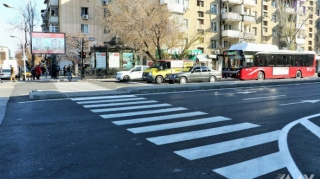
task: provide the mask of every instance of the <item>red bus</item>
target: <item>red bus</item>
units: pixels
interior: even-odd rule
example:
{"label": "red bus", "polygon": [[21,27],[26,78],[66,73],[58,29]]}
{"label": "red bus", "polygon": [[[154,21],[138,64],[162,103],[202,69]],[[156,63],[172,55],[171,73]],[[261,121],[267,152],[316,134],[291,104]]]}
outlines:
{"label": "red bus", "polygon": [[264,51],[250,51],[249,53],[243,50],[226,50],[220,58],[223,58],[222,65],[222,75],[224,78],[229,77],[234,78],[238,78],[242,80],[257,80],[284,78],[298,78],[314,76],[315,75],[316,61],[316,55],[314,51],[306,52],[299,52],[286,50]]}

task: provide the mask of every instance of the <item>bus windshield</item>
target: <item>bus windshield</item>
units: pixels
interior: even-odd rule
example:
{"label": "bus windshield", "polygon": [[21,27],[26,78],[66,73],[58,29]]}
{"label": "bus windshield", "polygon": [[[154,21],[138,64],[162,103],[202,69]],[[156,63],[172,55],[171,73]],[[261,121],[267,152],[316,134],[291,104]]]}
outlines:
{"label": "bus windshield", "polygon": [[239,55],[226,55],[225,57],[224,55],[223,68],[242,68],[243,64],[242,57]]}

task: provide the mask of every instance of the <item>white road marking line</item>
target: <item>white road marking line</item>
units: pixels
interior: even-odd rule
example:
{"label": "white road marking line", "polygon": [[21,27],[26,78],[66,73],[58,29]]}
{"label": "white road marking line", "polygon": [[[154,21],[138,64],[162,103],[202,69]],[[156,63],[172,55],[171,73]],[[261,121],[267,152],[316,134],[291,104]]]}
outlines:
{"label": "white road marking line", "polygon": [[173,143],[195,139],[223,134],[241,130],[257,127],[259,127],[259,125],[248,123],[240,123],[242,124],[237,124],[220,127],[207,129],[203,130],[194,131],[181,133],[163,136],[148,138],[146,139],[155,144],[158,145]]}
{"label": "white road marking line", "polygon": [[263,97],[251,98],[247,98],[242,100],[251,100],[264,99],[272,98],[283,97],[287,95],[279,95],[277,96],[271,96]]}
{"label": "white road marking line", "polygon": [[193,148],[176,151],[173,153],[175,153],[187,159],[192,160],[208,157],[220,154],[237,150],[254,146],[274,141],[278,140],[280,130],[275,131],[252,136],[237,139],[218,143],[214,144],[197,147]]}
{"label": "white road marking line", "polygon": [[70,99],[74,101],[89,100],[104,99],[111,99],[124,98],[137,97],[134,95],[118,95],[114,96],[104,96],[88,97],[82,97],[76,98],[72,98]]}
{"label": "white road marking line", "polygon": [[98,103],[111,102],[115,102],[130,101],[141,100],[145,100],[146,98],[141,97],[139,98],[130,98],[120,99],[104,100],[98,100],[90,101],[76,102],[79,104],[93,104]]}
{"label": "white road marking line", "polygon": [[171,129],[183,127],[198,125],[217,122],[228,120],[230,120],[232,119],[220,116],[215,116],[217,117],[212,117],[200,119],[185,121],[172,123],[157,125],[148,126],[142,127],[132,128],[126,129],[128,130],[135,134],[140,133],[157,131]]}
{"label": "white road marking line", "polygon": [[299,122],[306,127],[308,129],[315,135],[319,138],[320,138],[320,127],[316,125],[308,120],[304,120],[304,121]]}
{"label": "white road marking line", "polygon": [[154,103],[158,102],[159,101],[151,100],[149,101],[139,101],[135,102],[119,103],[115,103],[101,104],[87,105],[83,105],[84,108],[89,108],[102,107],[117,106],[130,105],[139,104]]}
{"label": "white road marking line", "polygon": [[119,108],[119,107],[114,108],[100,109],[91,110],[91,111],[96,113],[101,112],[107,112],[120,111],[127,110],[138,109],[142,109],[149,108],[149,109],[154,107],[155,108],[160,107],[164,107],[171,106],[170,104],[164,103],[166,104],[161,104],[149,105],[135,106],[123,107]]}
{"label": "white road marking line", "polygon": [[114,114],[100,115],[101,117],[105,119],[109,119],[121,117],[134,116],[139,115],[154,114],[158,113],[171,112],[178,111],[187,110],[187,108],[179,107],[175,108],[160,109],[143,111],[135,112],[120,113]]}
{"label": "white road marking line", "polygon": [[168,115],[160,116],[150,117],[134,119],[127,120],[113,121],[114,124],[119,125],[124,125],[140,123],[150,122],[157,121],[173,119],[179,118],[190,117],[195,116],[208,114],[206,113],[197,111],[195,112],[191,112],[178,114]]}
{"label": "white road marking line", "polygon": [[285,167],[286,161],[284,160],[281,152],[278,152],[271,154],[239,163],[224,167],[213,170],[215,172],[227,178],[238,179],[251,178],[255,178],[268,173],[281,169]]}

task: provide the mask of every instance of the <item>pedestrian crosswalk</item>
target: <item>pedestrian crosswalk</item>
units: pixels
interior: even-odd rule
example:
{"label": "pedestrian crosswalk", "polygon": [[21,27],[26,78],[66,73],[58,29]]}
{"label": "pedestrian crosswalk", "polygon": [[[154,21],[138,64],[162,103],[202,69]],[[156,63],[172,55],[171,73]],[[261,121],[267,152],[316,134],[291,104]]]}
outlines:
{"label": "pedestrian crosswalk", "polygon": [[[173,145],[199,139],[236,132],[254,129],[262,126],[253,123],[245,122],[240,123],[234,122],[231,125],[232,119],[224,116],[207,116],[210,114],[200,111],[193,111],[183,107],[176,107],[166,103],[161,103],[155,100],[149,100],[143,97],[132,95],[120,95],[116,96],[100,96],[92,97],[72,98],[72,100],[86,108],[90,109],[93,113],[97,113],[104,119],[110,120],[114,124],[120,126],[133,125],[137,125],[126,129],[136,135],[142,134],[147,135],[152,132],[152,136],[146,137],[147,140],[156,145]],[[268,132],[235,139],[198,146],[186,147],[188,144],[182,145],[186,148],[171,152],[189,161],[198,160],[210,157],[214,158],[217,155],[226,154],[230,152],[247,149],[251,147],[278,141],[280,130]],[[255,158],[237,163],[227,166],[222,166],[219,168],[213,168],[212,171],[221,175],[227,178],[253,178],[261,176],[286,167],[286,160],[280,152],[273,153]],[[219,126],[200,129],[202,126],[218,123],[219,122]],[[189,129],[182,132],[172,133],[174,129]],[[197,129],[193,130],[191,129],[196,126]],[[157,135],[157,132],[161,132],[161,135]],[[165,136],[166,131],[170,131]]]}

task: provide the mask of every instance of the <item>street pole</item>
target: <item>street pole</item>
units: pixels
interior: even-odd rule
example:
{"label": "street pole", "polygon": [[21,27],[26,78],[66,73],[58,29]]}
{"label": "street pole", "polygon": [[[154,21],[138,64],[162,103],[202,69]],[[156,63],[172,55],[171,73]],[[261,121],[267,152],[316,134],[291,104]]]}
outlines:
{"label": "street pole", "polygon": [[81,43],[81,54],[82,64],[81,62],[82,66],[81,70],[82,72],[81,77],[82,81],[84,77],[84,56],[83,52],[84,44],[84,38],[82,38]]}
{"label": "street pole", "polygon": [[[24,61],[24,80],[26,80],[26,61],[25,63],[26,59],[24,45],[23,46],[22,41],[19,37],[13,36],[9,36],[13,38],[19,38],[20,40],[20,44],[21,42],[23,52],[23,56],[22,60]],[[22,13],[20,10],[13,7],[7,4],[2,4],[7,8],[12,8],[17,10],[21,13],[24,24],[25,26],[25,19],[23,15],[23,11]],[[22,34],[22,38],[24,38],[24,34],[23,36]],[[23,30],[22,33],[23,34]]]}

